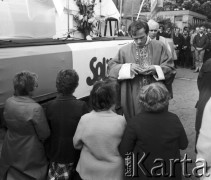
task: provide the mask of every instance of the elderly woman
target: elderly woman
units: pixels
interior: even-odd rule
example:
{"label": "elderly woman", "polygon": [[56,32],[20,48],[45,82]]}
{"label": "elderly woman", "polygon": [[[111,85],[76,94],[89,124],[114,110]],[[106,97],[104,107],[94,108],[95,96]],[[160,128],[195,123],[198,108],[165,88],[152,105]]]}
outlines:
{"label": "elderly woman", "polygon": [[14,90],[14,96],[9,98],[5,103],[4,116],[8,130],[4,140],[2,150],[0,162],[0,180],[30,180],[34,179],[39,180],[46,180],[47,174],[48,162],[46,158],[43,143],[46,138],[50,135],[50,130],[42,108],[42,107],[31,98],[35,89],[37,86],[37,75],[31,72],[23,71],[17,74],[16,74],[13,80]]}
{"label": "elderly woman", "polygon": [[75,70],[68,69],[66,70],[61,70],[58,74],[56,80],[56,86],[58,93],[57,98],[50,103],[47,107],[46,115],[50,125],[51,131],[51,135],[48,140],[47,147],[47,153],[50,160],[50,166],[48,175],[49,179],[55,180],[61,180],[68,179],[73,173],[74,162],[77,164],[77,156],[79,159],[80,152],[76,151],[73,146],[73,137],[75,133],[78,123],[82,115],[88,112],[88,108],[85,102],[76,99],[73,94],[78,85],[79,80],[79,76]]}
{"label": "elderly woman", "polygon": [[[168,91],[165,86],[161,83],[153,83],[143,87],[140,92],[139,100],[145,110],[145,112],[138,115],[133,118],[128,124],[124,133],[120,146],[120,152],[123,157],[128,157],[132,155],[126,156],[130,152],[134,153],[135,162],[141,161],[139,169],[133,169],[135,174],[133,175],[137,175],[137,179],[145,180],[151,177],[150,179],[174,179],[181,180],[181,163],[174,166],[170,166],[170,159],[179,161],[180,157],[180,153],[179,149],[184,149],[187,147],[188,143],[187,137],[184,129],[177,115],[167,111],[167,107],[169,102],[169,95]],[[159,165],[161,168],[154,168]],[[171,167],[174,168],[172,172],[170,169]],[[164,173],[161,172],[162,168],[164,171]]]}

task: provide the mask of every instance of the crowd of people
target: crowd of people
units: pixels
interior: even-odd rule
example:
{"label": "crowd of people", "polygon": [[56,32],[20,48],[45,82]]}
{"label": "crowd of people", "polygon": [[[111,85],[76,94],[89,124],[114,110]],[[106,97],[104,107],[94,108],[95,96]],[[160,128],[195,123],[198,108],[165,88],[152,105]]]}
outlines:
{"label": "crowd of people", "polygon": [[[90,106],[81,100],[76,99],[73,94],[79,84],[79,76],[74,69],[65,69],[58,72],[56,80],[56,86],[58,94],[56,98],[47,104],[45,109],[31,98],[38,85],[38,77],[35,73],[24,71],[17,73],[13,79],[14,95],[6,100],[4,111],[5,122],[8,129],[3,144],[0,161],[0,180],[73,180],[95,180],[152,179],[169,179],[182,180],[181,163],[174,165],[174,171],[172,175],[169,159],[180,160],[180,149],[185,150],[188,145],[187,135],[181,122],[177,115],[168,111],[169,100],[173,98],[172,85],[176,72],[173,56],[177,56],[181,53],[174,51],[174,47],[178,47],[178,51],[187,49],[180,49],[180,45],[162,36],[163,32],[158,33],[158,24],[154,21],[147,22],[139,20],[131,23],[127,31],[134,41],[120,48],[116,56],[108,62],[108,77],[95,83],[90,93]],[[124,172],[128,167],[127,162],[128,154],[133,154],[134,161],[139,161],[138,157],[145,157],[144,165],[146,172],[141,168],[135,167],[131,164],[130,175]],[[165,173],[162,174],[162,168],[153,171],[155,160],[161,160],[165,163]],[[199,139],[196,144],[199,150],[198,156],[203,157],[204,147],[200,144],[204,137],[199,132]],[[197,53],[201,56],[202,47],[195,46],[197,38],[193,39],[195,48],[201,48]],[[199,68],[206,72],[206,65]],[[175,34],[179,37],[178,29],[175,29]],[[210,129],[205,129],[203,135],[207,133]],[[207,127],[203,121],[202,128]],[[208,119],[209,115],[202,117]],[[197,107],[202,107],[199,102]],[[206,96],[206,103],[209,97]],[[203,107],[206,105],[203,100]],[[188,31],[185,31],[186,36]]]}
{"label": "crowd of people", "polygon": [[[149,20],[149,25],[155,26],[155,29],[153,26],[154,33],[158,41],[160,38],[163,43],[163,38],[167,38],[168,42],[169,41],[173,40],[173,46],[174,44],[173,50],[171,46],[172,53],[175,49],[176,55],[173,56],[175,67],[179,66],[192,69],[193,71],[197,73],[200,69],[202,65],[207,59],[211,58],[211,30],[210,28],[206,28],[203,26],[196,27],[195,29],[190,29],[187,27],[183,27],[185,28],[181,29],[178,27],[172,28],[168,27],[167,26],[166,31],[164,26],[157,23],[157,25],[152,25],[156,22],[153,20]],[[126,30],[125,29],[125,25],[123,25],[121,30],[120,28],[120,36],[128,36],[128,34]],[[152,34],[152,39],[156,38]]]}
{"label": "crowd of people", "polygon": [[206,29],[204,26],[197,27],[194,29],[190,29],[186,27],[184,27],[182,31],[180,28],[176,27],[171,31],[169,27],[165,32],[163,26],[160,26],[160,30],[158,32],[158,36],[160,36],[173,39],[174,46],[177,56],[178,57],[174,59],[175,65],[175,67],[179,66],[194,69],[195,71],[193,72],[199,72],[200,68],[201,69],[202,65],[207,59],[211,58],[211,29],[209,28]]}

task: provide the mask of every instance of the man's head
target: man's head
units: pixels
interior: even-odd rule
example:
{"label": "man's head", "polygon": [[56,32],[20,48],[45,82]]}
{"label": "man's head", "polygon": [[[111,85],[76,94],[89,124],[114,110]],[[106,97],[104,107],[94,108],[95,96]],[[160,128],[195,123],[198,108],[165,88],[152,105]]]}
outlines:
{"label": "man's head", "polygon": [[188,35],[188,31],[186,30],[184,30],[183,33],[186,37]]}
{"label": "man's head", "polygon": [[151,19],[148,21],[149,31],[149,36],[151,39],[155,39],[157,35],[157,33],[159,29],[159,24],[155,21]]}
{"label": "man's head", "polygon": [[147,38],[149,31],[149,27],[147,23],[143,21],[137,20],[139,21],[135,21],[131,23],[128,29],[128,31],[130,35],[134,40],[137,46],[143,47],[145,44],[147,40]]}
{"label": "man's head", "polygon": [[180,30],[180,28],[176,27],[175,30],[175,34],[179,34]]}
{"label": "man's head", "polygon": [[185,26],[183,29],[183,31],[187,30],[188,32],[188,27]]}
{"label": "man's head", "polygon": [[124,31],[126,31],[126,26],[123,24],[122,23],[121,29]]}
{"label": "man's head", "polygon": [[209,28],[207,28],[207,33],[211,33],[211,29]]}
{"label": "man's head", "polygon": [[159,29],[161,33],[164,31],[164,27],[162,26],[161,25]]}
{"label": "man's head", "polygon": [[204,26],[201,26],[199,29],[199,33],[202,34],[203,34],[205,29]]}
{"label": "man's head", "polygon": [[79,77],[76,71],[72,69],[63,69],[65,70],[60,70],[57,75],[56,82],[56,86],[58,93],[64,96],[71,95],[72,95],[76,88],[77,88],[79,81]]}
{"label": "man's head", "polygon": [[17,73],[13,79],[14,93],[15,96],[31,96],[33,95],[33,91],[38,87],[38,78],[37,74],[34,73],[29,71],[22,71],[18,73]]}
{"label": "man's head", "polygon": [[171,32],[171,28],[169,26],[166,30],[167,33],[170,33]]}
{"label": "man's head", "polygon": [[199,33],[199,27],[196,27],[196,28],[195,32],[198,33]]}
{"label": "man's head", "polygon": [[202,34],[204,33],[205,29],[204,25],[203,27],[202,25],[199,29],[199,33]]}

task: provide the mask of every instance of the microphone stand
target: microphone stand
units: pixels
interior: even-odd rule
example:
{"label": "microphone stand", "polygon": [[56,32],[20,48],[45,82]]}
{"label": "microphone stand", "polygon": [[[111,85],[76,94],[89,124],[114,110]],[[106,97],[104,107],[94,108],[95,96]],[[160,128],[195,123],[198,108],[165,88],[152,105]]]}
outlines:
{"label": "microphone stand", "polygon": [[69,0],[67,0],[67,5],[66,3],[67,7],[67,35],[65,39],[64,40],[64,41],[68,39],[69,38],[71,38],[70,34],[73,32],[70,32],[70,28],[69,21],[70,17],[69,19]]}
{"label": "microphone stand", "polygon": [[99,37],[102,37],[101,32],[101,4],[102,0],[99,0],[100,4],[100,16],[99,29]]}

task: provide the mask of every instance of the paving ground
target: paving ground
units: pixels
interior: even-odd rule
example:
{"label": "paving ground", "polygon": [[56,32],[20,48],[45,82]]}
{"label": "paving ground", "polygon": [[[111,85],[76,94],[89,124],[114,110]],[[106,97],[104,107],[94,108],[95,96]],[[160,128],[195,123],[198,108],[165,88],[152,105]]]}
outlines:
{"label": "paving ground", "polygon": [[[192,159],[193,163],[189,163],[187,167],[189,174],[193,173],[191,172],[194,166],[195,158],[194,148],[195,142],[195,132],[194,128],[195,118],[196,111],[194,107],[198,98],[198,93],[196,81],[198,74],[199,73],[193,73],[193,71],[188,69],[180,68],[178,68],[176,78],[173,84],[173,89],[174,97],[170,102],[169,110],[172,112],[176,113],[179,117],[181,121],[184,126],[189,140],[189,144],[187,149],[181,152],[183,157],[185,153],[189,159]],[[0,133],[0,152],[1,150],[2,142],[2,138],[4,134],[1,130]],[[192,176],[193,177],[187,178],[183,178],[186,179],[190,179],[195,180],[196,178]]]}
{"label": "paving ground", "polygon": [[[186,155],[187,153],[187,158],[192,160],[193,163],[188,163],[187,167],[188,171],[188,173],[192,174],[192,170],[195,165],[194,163],[195,161],[195,156],[196,156],[194,152],[195,146],[195,120],[196,112],[195,105],[197,101],[198,97],[197,80],[198,73],[193,73],[193,71],[188,69],[177,69],[177,75],[175,80],[173,84],[173,88],[174,98],[170,101],[170,105],[169,110],[172,112],[176,113],[179,117],[186,131],[188,137],[189,143],[188,148],[181,153],[184,158],[185,153]],[[198,179],[193,176],[189,177],[191,178],[182,178],[185,179],[194,179],[192,180]]]}

